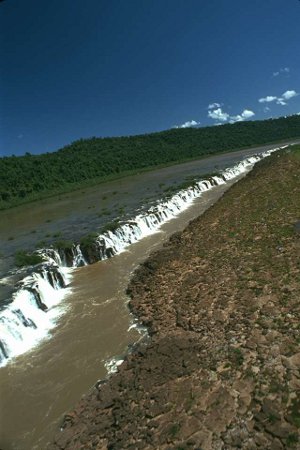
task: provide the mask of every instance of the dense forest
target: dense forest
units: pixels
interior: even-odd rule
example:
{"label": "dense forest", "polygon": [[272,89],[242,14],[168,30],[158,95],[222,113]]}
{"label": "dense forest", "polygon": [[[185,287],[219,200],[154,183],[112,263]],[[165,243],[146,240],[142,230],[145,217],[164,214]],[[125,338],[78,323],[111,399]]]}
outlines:
{"label": "dense forest", "polygon": [[134,136],[114,138],[99,138],[81,139],[55,152],[38,155],[27,154],[20,157],[13,156],[0,158],[0,209],[2,209],[22,203],[54,194],[64,192],[149,168],[197,158],[207,155],[293,138],[300,137],[300,115],[261,121],[251,121],[225,125],[199,128],[173,129],[163,132]]}

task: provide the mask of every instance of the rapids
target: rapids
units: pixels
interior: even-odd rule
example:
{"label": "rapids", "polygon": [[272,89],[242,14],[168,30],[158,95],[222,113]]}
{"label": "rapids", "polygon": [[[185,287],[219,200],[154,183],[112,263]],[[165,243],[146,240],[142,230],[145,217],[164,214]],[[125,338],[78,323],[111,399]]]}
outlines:
{"label": "rapids", "polygon": [[[49,335],[49,330],[55,326],[56,319],[65,311],[61,302],[67,292],[66,288],[72,271],[65,266],[78,267],[88,264],[80,244],[75,242],[72,249],[71,259],[63,251],[53,248],[36,250],[37,254],[41,255],[46,262],[38,265],[31,274],[19,282],[13,295],[12,300],[0,313],[0,365],[4,365],[14,357],[25,352]],[[252,168],[257,161],[284,147],[278,147],[257,155],[251,156],[241,161],[237,164],[208,179],[195,182],[187,188],[183,189],[166,199],[159,199],[156,205],[151,207],[146,211],[138,214],[130,220],[119,224],[112,230],[108,230],[94,238],[94,245],[96,249],[96,260],[101,261],[119,254],[125,250],[128,246],[159,230],[164,223],[174,218],[189,207],[194,200],[200,197],[202,193],[236,178]]]}
{"label": "rapids", "polygon": [[[138,196],[142,187],[148,191],[150,179],[153,186],[171,177],[182,180],[189,174],[195,180],[198,172],[198,179],[169,196],[157,196],[158,200],[147,207],[134,208],[113,230],[98,233],[94,238],[94,254],[99,262],[95,264],[88,264],[88,258],[80,244],[80,235],[86,232],[82,221],[94,216],[82,216],[82,201],[80,197],[80,219],[77,238],[72,236],[74,244],[68,253],[48,246],[35,250],[46,259],[42,264],[23,270],[12,269],[10,274],[2,270],[6,278],[2,278],[2,293],[7,292],[4,285],[16,281],[13,294],[0,304],[0,315],[5,318],[0,323],[2,346],[2,366],[0,370],[0,394],[1,398],[0,417],[0,448],[4,450],[36,450],[45,449],[57,430],[63,414],[67,411],[100,379],[117,369],[125,352],[144,335],[133,317],[129,313],[125,291],[134,270],[154,251],[160,248],[173,233],[186,227],[189,221],[197,217],[218,200],[229,187],[245,175],[261,157],[266,156],[266,150],[275,150],[273,147],[246,150],[164,169],[119,181],[124,193],[128,191]],[[5,213],[4,217],[13,219],[5,223],[0,221],[4,250],[15,249],[20,242],[34,240],[38,233],[43,234],[49,225],[55,231],[68,222],[62,220],[67,207],[73,211],[76,198],[62,199],[63,206],[57,221],[50,224],[44,219],[49,218],[49,206],[61,205],[51,200],[42,206],[44,215],[38,217],[37,210],[40,205],[30,207],[31,217],[26,214],[27,207]],[[220,169],[218,176],[201,179],[201,175],[213,170],[217,163]],[[92,190],[93,203],[100,191],[100,198],[108,186]],[[15,226],[15,241],[7,241],[10,231]],[[89,231],[96,231],[95,221],[88,222]],[[30,234],[33,226],[38,227],[36,235]],[[109,189],[116,190],[116,184],[110,185]],[[92,203],[90,197],[86,206]]]}

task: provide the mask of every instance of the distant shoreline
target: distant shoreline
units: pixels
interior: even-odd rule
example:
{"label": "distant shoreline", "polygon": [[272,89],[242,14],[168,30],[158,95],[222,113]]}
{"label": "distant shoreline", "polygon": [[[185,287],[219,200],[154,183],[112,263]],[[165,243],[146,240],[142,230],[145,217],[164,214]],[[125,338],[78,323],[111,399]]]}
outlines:
{"label": "distant shoreline", "polygon": [[54,152],[34,155],[28,152],[23,156],[0,157],[0,209],[5,209],[51,196],[68,192],[107,181],[120,179],[126,176],[185,162],[199,159],[211,155],[237,151],[242,149],[253,148],[292,139],[300,139],[300,116],[294,115],[286,117],[257,121],[245,121],[219,126],[196,128],[172,129],[158,133],[116,138],[98,138],[80,139]]}
{"label": "distant shoreline", "polygon": [[74,193],[83,189],[93,188],[94,187],[103,184],[107,182],[120,180],[132,176],[161,169],[195,161],[224,154],[228,154],[243,151],[256,149],[263,149],[263,148],[275,145],[281,145],[294,143],[300,143],[300,137],[292,138],[288,140],[280,140],[272,141],[259,145],[247,146],[231,150],[217,151],[218,152],[204,154],[200,157],[188,158],[163,164],[151,166],[144,168],[127,171],[120,174],[111,175],[104,178],[88,180],[77,185],[72,185],[63,189],[50,193],[46,192],[36,198],[32,198],[21,200],[19,200],[15,203],[4,205],[0,203],[0,212],[19,207],[51,198],[58,197],[65,194]]}

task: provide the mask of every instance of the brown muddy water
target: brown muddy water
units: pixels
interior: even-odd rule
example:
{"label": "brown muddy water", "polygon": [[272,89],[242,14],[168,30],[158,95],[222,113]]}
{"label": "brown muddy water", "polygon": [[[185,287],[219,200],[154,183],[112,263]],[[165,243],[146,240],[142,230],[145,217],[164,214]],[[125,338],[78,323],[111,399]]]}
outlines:
{"label": "brown muddy water", "polygon": [[91,231],[95,231],[100,228],[106,223],[119,217],[132,217],[133,211],[142,206],[147,207],[154,201],[164,195],[165,190],[195,177],[199,179],[202,175],[224,169],[246,157],[265,150],[276,147],[268,144],[267,146],[216,155],[198,160],[159,169],[105,183],[99,185],[5,210],[0,212],[0,246],[1,250],[0,261],[14,254],[16,250],[23,249],[30,250],[35,248],[36,244],[50,245],[54,241],[60,239],[77,239]]}
{"label": "brown muddy water", "polygon": [[[129,329],[133,322],[126,305],[128,300],[125,291],[133,271],[155,250],[161,247],[166,240],[175,232],[184,229],[190,220],[198,216],[217,200],[230,185],[225,186],[219,186],[204,194],[187,210],[174,219],[162,226],[161,231],[145,238],[139,242],[130,246],[128,250],[114,258],[74,270],[74,276],[71,282],[71,290],[64,300],[67,311],[59,320],[56,328],[51,331],[51,338],[43,342],[33,350],[17,358],[11,363],[0,369],[0,449],[5,450],[44,450],[59,428],[62,417],[99,379],[103,379],[108,374],[105,364],[110,358],[124,354],[129,346],[142,337],[135,328]],[[253,149],[229,156],[223,155],[201,161],[202,174],[211,170],[206,168],[214,166],[224,160],[227,167],[240,159],[258,151]],[[136,177],[142,185],[142,177],[156,179],[156,184],[161,178],[156,178],[163,170],[166,177],[176,177],[176,172],[180,171],[180,165]],[[22,240],[28,231],[24,220],[19,226]],[[189,163],[191,168],[181,164],[184,173],[193,172],[194,165],[199,162]],[[70,211],[79,215],[84,206],[80,202],[76,212],[70,206]],[[62,212],[58,219],[63,222]],[[7,233],[9,228],[6,222],[5,228]],[[28,218],[28,225],[32,225]]]}

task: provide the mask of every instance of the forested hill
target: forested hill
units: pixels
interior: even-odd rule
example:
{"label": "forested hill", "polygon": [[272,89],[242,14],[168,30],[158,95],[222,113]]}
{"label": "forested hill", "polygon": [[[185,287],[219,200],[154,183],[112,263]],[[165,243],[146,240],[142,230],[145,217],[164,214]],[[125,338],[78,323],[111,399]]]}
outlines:
{"label": "forested hill", "polygon": [[238,149],[292,138],[300,137],[300,116],[296,115],[285,118],[273,119],[262,121],[253,121],[202,128],[173,129],[162,132],[144,135],[114,138],[99,138],[81,139],[55,152],[39,155],[32,155],[4,157],[0,158],[0,209],[4,208],[57,193],[67,191],[98,182],[155,166],[173,163],[200,157],[210,154]]}

